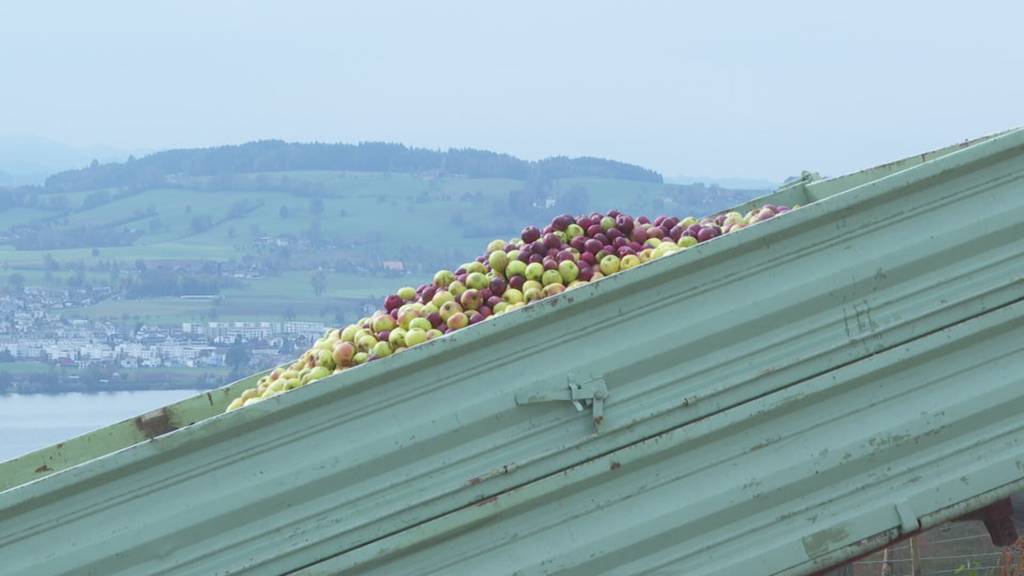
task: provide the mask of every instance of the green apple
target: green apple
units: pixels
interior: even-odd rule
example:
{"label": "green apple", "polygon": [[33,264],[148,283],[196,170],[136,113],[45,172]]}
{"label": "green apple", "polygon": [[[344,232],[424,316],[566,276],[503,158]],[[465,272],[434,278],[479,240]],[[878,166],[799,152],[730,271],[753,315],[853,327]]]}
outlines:
{"label": "green apple", "polygon": [[489,280],[485,274],[478,272],[471,272],[466,279],[466,286],[471,289],[481,290],[487,287],[489,283]]}
{"label": "green apple", "polygon": [[527,265],[525,271],[525,278],[528,280],[540,280],[544,272],[544,268],[542,264],[538,262],[534,262]]}
{"label": "green apple", "polygon": [[512,259],[508,263],[504,273],[510,278],[516,276],[524,276],[528,265],[520,260]]}
{"label": "green apple", "polygon": [[614,255],[606,255],[600,262],[600,271],[606,276],[618,272],[620,268],[620,261],[618,257]]}
{"label": "green apple", "polygon": [[678,247],[685,249],[698,244],[697,239],[691,236],[681,236],[676,243]]}
{"label": "green apple", "polygon": [[333,350],[321,350],[318,354],[318,360],[317,362],[318,366],[326,368],[332,371],[336,366],[333,357]]}
{"label": "green apple", "polygon": [[439,309],[447,302],[454,301],[455,297],[451,293],[446,290],[440,290],[436,292],[431,301],[431,303]]}
{"label": "green apple", "polygon": [[376,343],[373,347],[370,353],[372,357],[378,358],[382,358],[391,355],[392,349],[388,342],[381,341]]}
{"label": "green apple", "polygon": [[483,299],[479,290],[471,288],[468,288],[462,295],[459,301],[464,311],[477,310],[483,305]]}
{"label": "green apple", "polygon": [[318,366],[311,369],[307,376],[314,380],[320,379],[330,375],[333,371],[333,368],[329,369],[322,366]]}
{"label": "green apple", "polygon": [[445,288],[452,282],[455,280],[455,274],[448,270],[440,270],[434,275],[433,282],[434,286],[438,288]]}
{"label": "green apple", "polygon": [[353,342],[355,332],[360,328],[356,325],[352,324],[347,326],[342,330],[341,335],[341,340],[348,342]]}
{"label": "green apple", "polygon": [[408,329],[414,319],[419,318],[423,315],[421,313],[413,309],[408,309],[399,314],[399,319],[398,324],[401,328]]}
{"label": "green apple", "polygon": [[462,293],[467,289],[465,285],[460,282],[456,280],[451,283],[448,288],[449,292],[457,299],[461,297]]}
{"label": "green apple", "polygon": [[375,332],[379,332],[391,330],[395,328],[396,324],[395,320],[390,315],[382,313],[374,318],[372,327]]}
{"label": "green apple", "polygon": [[579,269],[576,263],[570,260],[566,260],[559,263],[558,270],[562,279],[563,283],[567,285],[576,280],[579,274]]}
{"label": "green apple", "polygon": [[541,279],[541,283],[545,286],[562,282],[562,278],[561,273],[557,270],[545,270],[542,275]]}
{"label": "green apple", "polygon": [[492,269],[493,270],[499,273],[504,273],[509,263],[509,257],[507,253],[502,250],[498,250],[490,253],[488,257],[488,261]]}
{"label": "green apple", "polygon": [[469,321],[467,316],[462,312],[456,312],[447,319],[446,322],[448,328],[454,330],[463,328],[467,326]]}
{"label": "green apple", "polygon": [[659,257],[684,250],[677,243],[669,241],[666,241],[659,245],[651,254]]}
{"label": "green apple", "polygon": [[640,263],[639,257],[633,254],[628,254],[621,259],[619,265],[621,270],[627,270],[634,267],[639,265]]}
{"label": "green apple", "polygon": [[487,253],[492,253],[498,251],[504,251],[506,245],[505,241],[498,239],[492,241],[488,244],[486,249]]}
{"label": "green apple", "polygon": [[417,298],[417,294],[415,289],[411,287],[406,286],[399,289],[396,294],[404,301],[407,302],[413,301]]}
{"label": "green apple", "polygon": [[418,328],[414,328],[405,333],[405,343],[408,347],[412,347],[427,341],[427,331]]}
{"label": "green apple", "polygon": [[358,350],[364,352],[368,352],[377,342],[376,336],[368,335],[364,335],[358,339],[356,346]]}
{"label": "green apple", "polygon": [[[392,330],[389,335],[388,342],[394,348],[402,347],[406,345],[406,340],[405,340],[407,332],[405,328],[399,327]],[[421,318],[417,318],[418,321]]]}
{"label": "green apple", "polygon": [[547,297],[553,296],[561,293],[565,291],[565,286],[560,283],[552,283],[545,286],[543,292],[544,296]]}
{"label": "green apple", "polygon": [[430,321],[425,318],[416,318],[410,323],[409,330],[417,329],[426,332],[432,328]]}
{"label": "green apple", "polygon": [[524,301],[524,296],[523,292],[517,289],[511,288],[507,288],[501,297],[504,303],[509,304],[513,304],[520,303]]}
{"label": "green apple", "polygon": [[440,308],[439,313],[442,320],[446,322],[454,315],[462,312],[462,308],[457,302],[451,301],[452,302],[447,302]]}

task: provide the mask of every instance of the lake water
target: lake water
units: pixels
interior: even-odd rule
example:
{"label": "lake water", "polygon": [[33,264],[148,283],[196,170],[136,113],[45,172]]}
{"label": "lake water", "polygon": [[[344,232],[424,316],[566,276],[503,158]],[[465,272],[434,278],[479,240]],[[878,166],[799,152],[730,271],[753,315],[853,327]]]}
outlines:
{"label": "lake water", "polygon": [[140,391],[85,393],[69,393],[53,395],[35,394],[0,394],[0,462],[43,448],[82,434],[141,414],[199,393],[197,390],[171,390],[167,391]]}

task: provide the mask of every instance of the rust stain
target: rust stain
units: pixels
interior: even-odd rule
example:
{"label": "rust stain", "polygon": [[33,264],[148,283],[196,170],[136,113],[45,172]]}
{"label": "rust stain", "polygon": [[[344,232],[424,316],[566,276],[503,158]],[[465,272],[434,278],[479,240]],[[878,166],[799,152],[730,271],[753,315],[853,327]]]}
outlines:
{"label": "rust stain", "polygon": [[496,495],[477,502],[473,506],[483,506],[497,502],[499,496]]}
{"label": "rust stain", "polygon": [[59,449],[63,447],[64,445],[64,443],[62,442],[57,444],[56,443],[56,448]]}
{"label": "rust stain", "polygon": [[135,425],[144,436],[151,439],[157,436],[167,433],[176,429],[170,422],[170,418],[165,408],[164,408],[145,414],[134,419]]}
{"label": "rust stain", "polygon": [[52,470],[48,465],[44,464],[35,469],[35,473],[40,474],[40,473],[44,473],[52,471]]}
{"label": "rust stain", "polygon": [[517,468],[514,463],[512,464],[508,464],[471,479],[466,484],[470,486],[478,484],[483,481],[502,475],[508,474]]}
{"label": "rust stain", "polygon": [[205,394],[211,407],[214,405],[214,400],[213,402],[212,394],[209,392],[208,392]]}
{"label": "rust stain", "polygon": [[814,534],[804,537],[802,541],[805,551],[809,557],[813,559],[819,556],[822,556],[831,551],[837,549],[849,539],[849,533],[845,525],[841,524],[840,525],[820,531]]}
{"label": "rust stain", "polygon": [[775,436],[767,438],[757,444],[754,445],[748,452],[752,453],[767,447],[781,440],[781,436],[777,435]]}
{"label": "rust stain", "polygon": [[617,470],[621,467],[621,463],[617,462],[611,462],[610,466],[610,470]]}
{"label": "rust stain", "polygon": [[604,417],[602,416],[597,416],[593,419],[595,425],[599,425],[603,423]]}

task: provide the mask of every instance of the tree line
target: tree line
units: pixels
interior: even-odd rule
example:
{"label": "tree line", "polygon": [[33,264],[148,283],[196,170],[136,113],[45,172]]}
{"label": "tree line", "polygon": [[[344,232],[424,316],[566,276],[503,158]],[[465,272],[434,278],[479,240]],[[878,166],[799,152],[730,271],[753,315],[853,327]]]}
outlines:
{"label": "tree line", "polygon": [[178,178],[214,177],[227,174],[305,170],[431,173],[459,175],[480,178],[505,178],[528,181],[546,181],[570,177],[610,178],[634,181],[663,183],[660,173],[639,166],[595,157],[568,158],[563,156],[534,161],[523,160],[510,155],[475,149],[449,149],[445,151],[410,147],[394,143],[291,143],[278,140],[266,140],[237,145],[197,149],[168,150],[121,163],[92,163],[89,167],[53,174],[45,181],[45,188],[57,191],[73,191],[118,188],[138,189],[173,185]]}

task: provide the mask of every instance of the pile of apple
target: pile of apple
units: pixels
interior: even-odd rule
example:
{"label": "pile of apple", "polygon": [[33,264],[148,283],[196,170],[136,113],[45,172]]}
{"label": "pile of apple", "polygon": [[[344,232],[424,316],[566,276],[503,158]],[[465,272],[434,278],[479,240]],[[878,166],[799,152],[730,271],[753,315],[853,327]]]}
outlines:
{"label": "pile of apple", "polygon": [[260,379],[255,387],[246,390],[226,408],[231,411],[365,363],[384,358],[461,329],[599,279],[684,250],[791,210],[784,206],[766,204],[745,214],[731,212],[703,219],[660,216],[652,221],[643,216],[635,218],[616,211],[574,217],[567,215],[557,216],[546,228],[526,227],[515,241],[494,240],[488,244],[485,254],[453,271],[443,270],[436,273],[431,284],[402,288],[384,300],[383,309],[344,328],[331,330],[290,366],[277,368]]}

